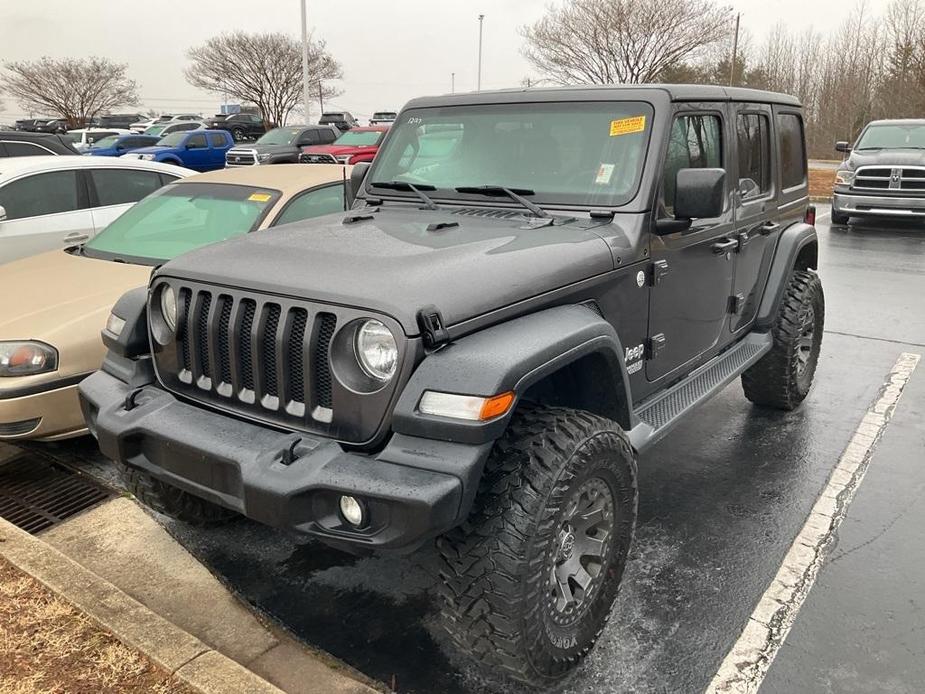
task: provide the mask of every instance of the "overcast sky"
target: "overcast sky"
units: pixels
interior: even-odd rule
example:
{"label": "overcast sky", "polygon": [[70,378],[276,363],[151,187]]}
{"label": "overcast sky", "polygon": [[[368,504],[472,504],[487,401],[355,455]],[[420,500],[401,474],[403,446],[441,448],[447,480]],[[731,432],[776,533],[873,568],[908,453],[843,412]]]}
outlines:
{"label": "overcast sky", "polygon": [[[478,28],[477,14],[484,11],[482,89],[516,86],[532,71],[521,54],[518,28],[541,17],[548,0],[324,0],[308,0],[309,25],[317,37],[323,38],[344,70],[343,95],[330,105],[367,118],[374,110],[398,109],[412,96],[449,92],[454,71],[457,92],[476,87]],[[107,0],[47,0],[35,3],[0,0],[0,61],[36,59],[45,54],[53,57],[98,55],[129,64],[129,73],[138,83],[143,107],[163,111],[217,112],[222,98],[190,88],[183,77],[187,49],[212,35],[231,30],[280,31],[300,35],[300,0],[157,0],[140,4]],[[742,16],[742,24],[758,41],[779,20],[801,30],[811,25],[823,31],[839,23],[853,7],[853,0],[727,0]],[[0,120],[10,120],[21,115],[19,106],[0,94],[6,108]],[[888,0],[870,0],[874,11],[886,6]]]}

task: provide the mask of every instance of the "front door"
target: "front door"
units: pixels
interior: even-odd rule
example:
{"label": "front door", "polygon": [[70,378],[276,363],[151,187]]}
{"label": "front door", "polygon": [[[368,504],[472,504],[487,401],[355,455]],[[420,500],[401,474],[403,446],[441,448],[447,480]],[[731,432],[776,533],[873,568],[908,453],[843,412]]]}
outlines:
{"label": "front door", "polygon": [[186,151],[184,157],[184,163],[186,167],[199,171],[207,171],[211,168],[211,156],[205,132],[197,132],[190,135],[186,141]]}
{"label": "front door", "polygon": [[[660,236],[653,236],[648,348],[646,370],[648,380],[653,381],[667,376],[696,361],[715,347],[724,334],[734,271],[736,239],[732,205],[728,202],[723,214],[717,218],[694,220],[690,229]],[[727,122],[725,105],[687,105],[675,115],[664,163],[658,217],[672,218],[677,171],[687,168],[723,168],[731,172],[729,149],[726,143],[730,130]],[[727,175],[727,200],[731,185]]]}
{"label": "front door", "polygon": [[777,148],[772,146],[775,141],[773,116],[770,105],[747,104],[738,107],[735,116],[737,151],[735,174],[736,189],[734,193],[736,226],[738,231],[739,249],[737,256],[730,322],[730,330],[734,333],[746,330],[756,315],[781,226],[775,221],[778,216]]}

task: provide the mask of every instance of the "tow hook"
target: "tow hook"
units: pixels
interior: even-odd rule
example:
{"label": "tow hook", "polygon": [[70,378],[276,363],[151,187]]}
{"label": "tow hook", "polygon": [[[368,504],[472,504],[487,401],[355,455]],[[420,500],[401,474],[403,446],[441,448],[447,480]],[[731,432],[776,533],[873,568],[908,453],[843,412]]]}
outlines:
{"label": "tow hook", "polygon": [[123,405],[124,410],[129,411],[133,410],[137,405],[137,396],[142,392],[143,388],[139,387],[134,389],[130,392],[129,392],[125,398]]}

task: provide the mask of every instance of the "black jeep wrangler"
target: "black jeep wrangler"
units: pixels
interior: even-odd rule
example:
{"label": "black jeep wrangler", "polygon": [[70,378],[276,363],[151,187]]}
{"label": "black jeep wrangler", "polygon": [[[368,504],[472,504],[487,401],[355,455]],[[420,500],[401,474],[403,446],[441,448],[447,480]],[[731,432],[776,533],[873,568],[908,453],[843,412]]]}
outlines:
{"label": "black jeep wrangler", "polygon": [[188,522],[214,522],[236,513],[349,550],[409,550],[436,541],[444,622],[458,647],[489,668],[540,686],[564,677],[589,652],[611,612],[634,532],[637,510],[636,457],[700,404],[740,375],[746,398],[759,405],[791,410],[805,398],[813,380],[823,331],[824,301],[819,276],[800,104],[786,95],[717,87],[645,86],[500,91],[416,99],[402,111],[373,163],[353,168],[350,211],[215,245],[171,261],[154,272],[148,289],[129,292],[116,304],[103,336],[109,351],[102,369],[79,386],[84,414],[104,453],[124,465],[132,492],[153,508]]}

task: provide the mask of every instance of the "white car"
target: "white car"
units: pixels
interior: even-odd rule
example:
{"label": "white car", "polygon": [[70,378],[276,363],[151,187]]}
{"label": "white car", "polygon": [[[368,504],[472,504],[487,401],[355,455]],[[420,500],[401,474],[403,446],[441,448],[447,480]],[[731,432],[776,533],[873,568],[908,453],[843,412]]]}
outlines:
{"label": "white car", "polygon": [[201,121],[203,116],[194,114],[165,114],[160,116],[143,121],[136,122],[129,125],[130,130],[137,133],[142,133],[149,128],[156,125],[162,125],[173,122],[192,121]]}
{"label": "white car", "polygon": [[144,135],[163,137],[176,132],[181,132],[202,129],[206,127],[204,123],[197,121],[181,121],[179,122],[174,122],[158,124],[150,127],[143,132]]}
{"label": "white car", "polygon": [[126,129],[110,128],[105,129],[95,128],[83,128],[81,129],[69,130],[64,137],[69,139],[77,150],[82,153],[88,151],[93,143],[109,136],[131,134],[131,131]]}
{"label": "white car", "polygon": [[138,201],[167,183],[196,174],[196,172],[169,164],[120,158],[64,156],[31,156],[0,159],[0,264],[45,251],[81,243],[89,239]]}

